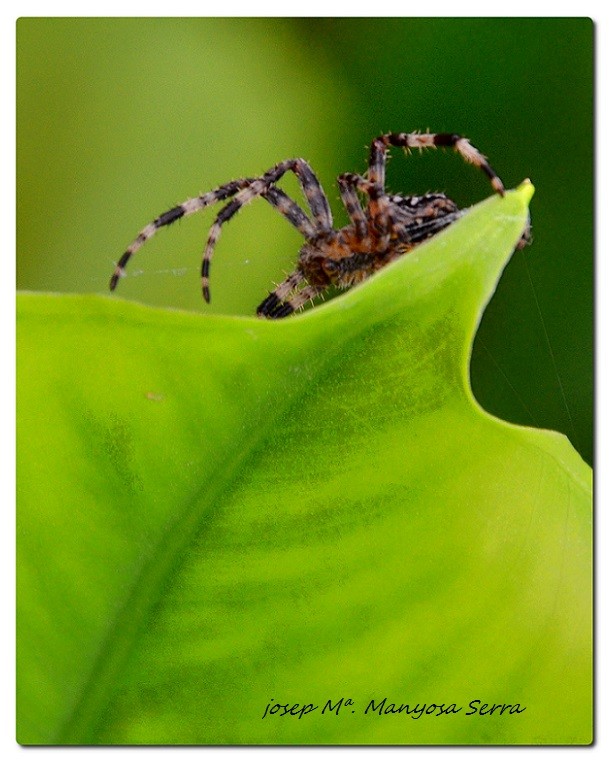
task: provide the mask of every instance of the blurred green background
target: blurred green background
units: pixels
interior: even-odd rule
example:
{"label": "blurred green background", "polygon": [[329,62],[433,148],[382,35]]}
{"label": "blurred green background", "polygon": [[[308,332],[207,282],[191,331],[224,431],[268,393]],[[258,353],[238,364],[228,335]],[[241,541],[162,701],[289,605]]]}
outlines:
{"label": "blurred green background", "polygon": [[[17,23],[18,79],[18,289],[105,294],[114,262],[145,223],[175,204],[235,177],[259,174],[282,159],[300,155],[310,161],[330,197],[339,226],[345,223],[334,179],[343,171],[364,171],[369,140],[383,131],[433,130],[463,133],[481,149],[510,188],[529,176],[537,190],[532,206],[534,244],[513,258],[484,317],[475,344],[471,375],[475,394],[484,408],[509,421],[555,429],[565,433],[587,462],[592,460],[593,308],[593,23],[588,19],[20,19]],[[256,201],[224,230],[212,267],[212,305],[202,303],[198,278],[201,253],[213,215],[208,210],[161,233],[136,256],[118,290],[120,296],[150,304],[223,314],[252,315],[261,298],[292,268],[301,239],[264,201]],[[406,158],[398,151],[389,166],[388,188],[396,192],[444,191],[464,207],[492,193],[484,177],[451,154],[431,152]],[[285,190],[298,196],[296,181],[287,178]]]}

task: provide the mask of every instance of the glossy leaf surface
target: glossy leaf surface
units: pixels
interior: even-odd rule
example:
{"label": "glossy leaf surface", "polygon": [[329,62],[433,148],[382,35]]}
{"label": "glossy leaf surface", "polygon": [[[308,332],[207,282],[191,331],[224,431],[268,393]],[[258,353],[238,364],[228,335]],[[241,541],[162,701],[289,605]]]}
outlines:
{"label": "glossy leaf surface", "polygon": [[[447,230],[357,288],[317,309],[284,321],[206,317],[95,297],[22,295],[19,302],[18,739],[27,743],[586,743],[591,742],[591,479],[589,470],[562,435],[517,427],[489,417],[473,400],[468,380],[469,354],[477,323],[523,228],[532,187],[526,185],[502,199],[488,199]],[[421,714],[364,712],[386,698],[384,705],[444,705],[458,712]],[[316,704],[311,714],[263,717],[267,704]],[[471,715],[473,702],[516,705],[524,711]],[[321,709],[344,699],[337,713]]]}

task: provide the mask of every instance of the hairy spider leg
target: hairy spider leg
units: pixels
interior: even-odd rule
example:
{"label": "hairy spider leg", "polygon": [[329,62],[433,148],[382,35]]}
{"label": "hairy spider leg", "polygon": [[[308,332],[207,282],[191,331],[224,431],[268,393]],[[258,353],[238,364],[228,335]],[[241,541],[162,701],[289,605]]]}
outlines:
{"label": "hairy spider leg", "polygon": [[382,188],[375,182],[366,179],[358,174],[347,173],[342,176],[344,183],[354,190],[360,191],[369,197],[368,215],[362,211],[367,231],[371,237],[367,246],[379,252],[388,248],[390,240],[390,205],[386,204],[387,198]]}
{"label": "hairy spider leg", "polygon": [[465,138],[457,134],[447,133],[427,133],[414,132],[410,133],[392,133],[384,134],[374,139],[371,144],[369,163],[369,180],[377,184],[383,191],[385,182],[385,167],[387,147],[392,146],[408,149],[416,149],[448,147],[459,153],[465,161],[480,168],[489,179],[495,192],[503,197],[505,191],[503,183],[488,162],[486,157]]}
{"label": "hairy spider leg", "polygon": [[258,315],[262,317],[266,317],[270,319],[279,319],[287,316],[299,309],[306,303],[314,298],[323,292],[325,288],[313,286],[309,284],[288,299],[265,311],[261,311],[258,307]]}
{"label": "hairy spider leg", "polygon": [[366,238],[368,233],[368,221],[357,194],[358,185],[364,180],[356,174],[348,173],[344,173],[337,178],[337,182],[340,192],[342,202],[347,212],[355,231],[356,236],[360,239]]}
{"label": "hairy spider leg", "polygon": [[501,180],[493,170],[482,153],[470,144],[469,140],[456,134],[442,133],[437,134],[414,132],[412,133],[391,133],[382,135],[372,140],[369,162],[368,179],[374,185],[369,192],[369,214],[376,232],[384,232],[389,230],[389,207],[385,193],[385,168],[388,146],[394,146],[406,149],[416,149],[445,147],[451,147],[456,151],[468,162],[481,168],[489,179],[494,190],[500,195],[504,195],[504,187]]}
{"label": "hairy spider leg", "polygon": [[[169,225],[181,218],[201,210],[215,203],[220,202],[235,194],[240,190],[248,187],[257,179],[248,177],[230,182],[196,198],[192,198],[162,214],[144,228],[118,261],[110,282],[110,290],[114,290],[130,258],[161,228]],[[305,237],[309,237],[316,233],[314,227],[300,207],[296,204],[281,190],[273,186],[263,196],[274,207],[282,212],[291,223],[298,228]]]}
{"label": "hairy spider leg", "polygon": [[[331,231],[333,227],[332,215],[329,203],[324,191],[308,163],[304,159],[296,158],[278,163],[260,177],[252,181],[250,185],[237,193],[233,200],[221,210],[211,227],[203,255],[201,268],[202,290],[205,301],[210,302],[209,274],[211,258],[216,244],[220,236],[223,224],[230,220],[241,208],[258,196],[265,197],[272,186],[287,172],[292,171],[297,178],[314,219],[314,226],[317,233]],[[269,201],[296,227],[295,216],[287,215],[290,210],[294,212],[300,208],[282,192],[278,199],[280,203],[280,207]],[[294,207],[290,209],[288,202]],[[313,233],[305,236],[311,237]],[[303,231],[299,225],[299,231]]]}
{"label": "hairy spider leg", "polygon": [[114,290],[130,258],[161,228],[169,225],[181,218],[197,212],[213,204],[224,200],[250,185],[255,180],[252,178],[245,178],[232,181],[200,196],[192,198],[162,214],[142,230],[120,258],[115,269],[110,281],[110,291]]}
{"label": "hairy spider leg", "polygon": [[[262,191],[261,196],[266,200],[277,210],[307,239],[316,236],[317,232],[314,225],[303,211],[287,194],[277,187],[272,186],[266,191]],[[209,271],[213,248],[219,238],[222,225],[237,212],[238,207],[229,213],[228,218],[224,218],[224,212],[233,205],[229,204],[219,214],[209,232],[207,243],[207,248],[212,240],[211,251],[206,259],[206,247],[202,262],[202,289],[205,300],[210,302]]]}
{"label": "hairy spider leg", "polygon": [[258,316],[270,317],[272,312],[282,304],[288,296],[292,294],[301,282],[305,279],[303,273],[299,270],[295,270],[280,284],[267,297],[258,307],[256,311]]}

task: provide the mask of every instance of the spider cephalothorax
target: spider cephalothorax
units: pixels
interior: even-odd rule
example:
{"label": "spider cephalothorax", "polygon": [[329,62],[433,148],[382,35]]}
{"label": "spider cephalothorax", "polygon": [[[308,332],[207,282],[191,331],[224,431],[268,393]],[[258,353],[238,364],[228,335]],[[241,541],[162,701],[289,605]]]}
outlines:
{"label": "spider cephalothorax", "polygon": [[[368,172],[364,176],[348,173],[339,176],[338,183],[342,200],[351,223],[340,229],[334,228],[329,202],[311,167],[304,159],[292,159],[281,162],[259,177],[235,180],[167,211],[145,227],[121,257],[111,279],[110,288],[114,289],[129,259],[158,229],[217,202],[232,198],[218,214],[210,230],[202,261],[202,289],[205,300],[210,301],[209,278],[210,261],[223,224],[254,198],[263,197],[303,235],[305,242],[300,251],[296,268],[258,307],[257,314],[268,319],[288,316],[331,286],[347,288],[358,283],[401,255],[446,227],[462,215],[456,204],[444,194],[434,193],[418,196],[388,195],[385,191],[385,168],[388,146],[406,148],[450,147],[486,174],[495,192],[504,196],[504,186],[485,158],[467,139],[454,133],[386,133],[371,142]],[[286,172],[295,173],[310,211],[310,217],[276,185]],[[522,247],[529,242],[529,224],[516,247]]]}

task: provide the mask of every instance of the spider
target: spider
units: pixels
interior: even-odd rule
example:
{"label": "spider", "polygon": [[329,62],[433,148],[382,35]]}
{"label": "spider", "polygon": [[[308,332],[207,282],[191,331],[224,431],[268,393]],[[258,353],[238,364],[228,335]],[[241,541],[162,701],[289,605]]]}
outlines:
{"label": "spider", "polygon": [[[135,252],[161,228],[218,202],[233,198],[222,208],[211,227],[203,255],[201,270],[202,290],[205,301],[210,302],[209,275],[211,258],[223,227],[244,205],[261,196],[301,233],[305,241],[299,252],[296,268],[257,308],[257,316],[273,319],[287,317],[331,286],[350,288],[457,220],[463,213],[451,199],[441,192],[415,196],[390,195],[385,192],[385,169],[389,146],[407,149],[451,147],[467,162],[480,168],[489,179],[495,193],[504,196],[504,185],[482,154],[468,139],[454,133],[407,133],[386,133],[371,141],[368,171],[364,176],[346,172],[337,178],[342,201],[351,223],[335,230],[328,199],[310,165],[300,157],[279,162],[261,176],[235,180],[168,210],[146,226],[122,255],[110,280],[110,291],[114,290],[128,262]],[[276,185],[286,172],[295,173],[310,211],[310,216]],[[520,248],[530,242],[529,222],[516,247]]]}

